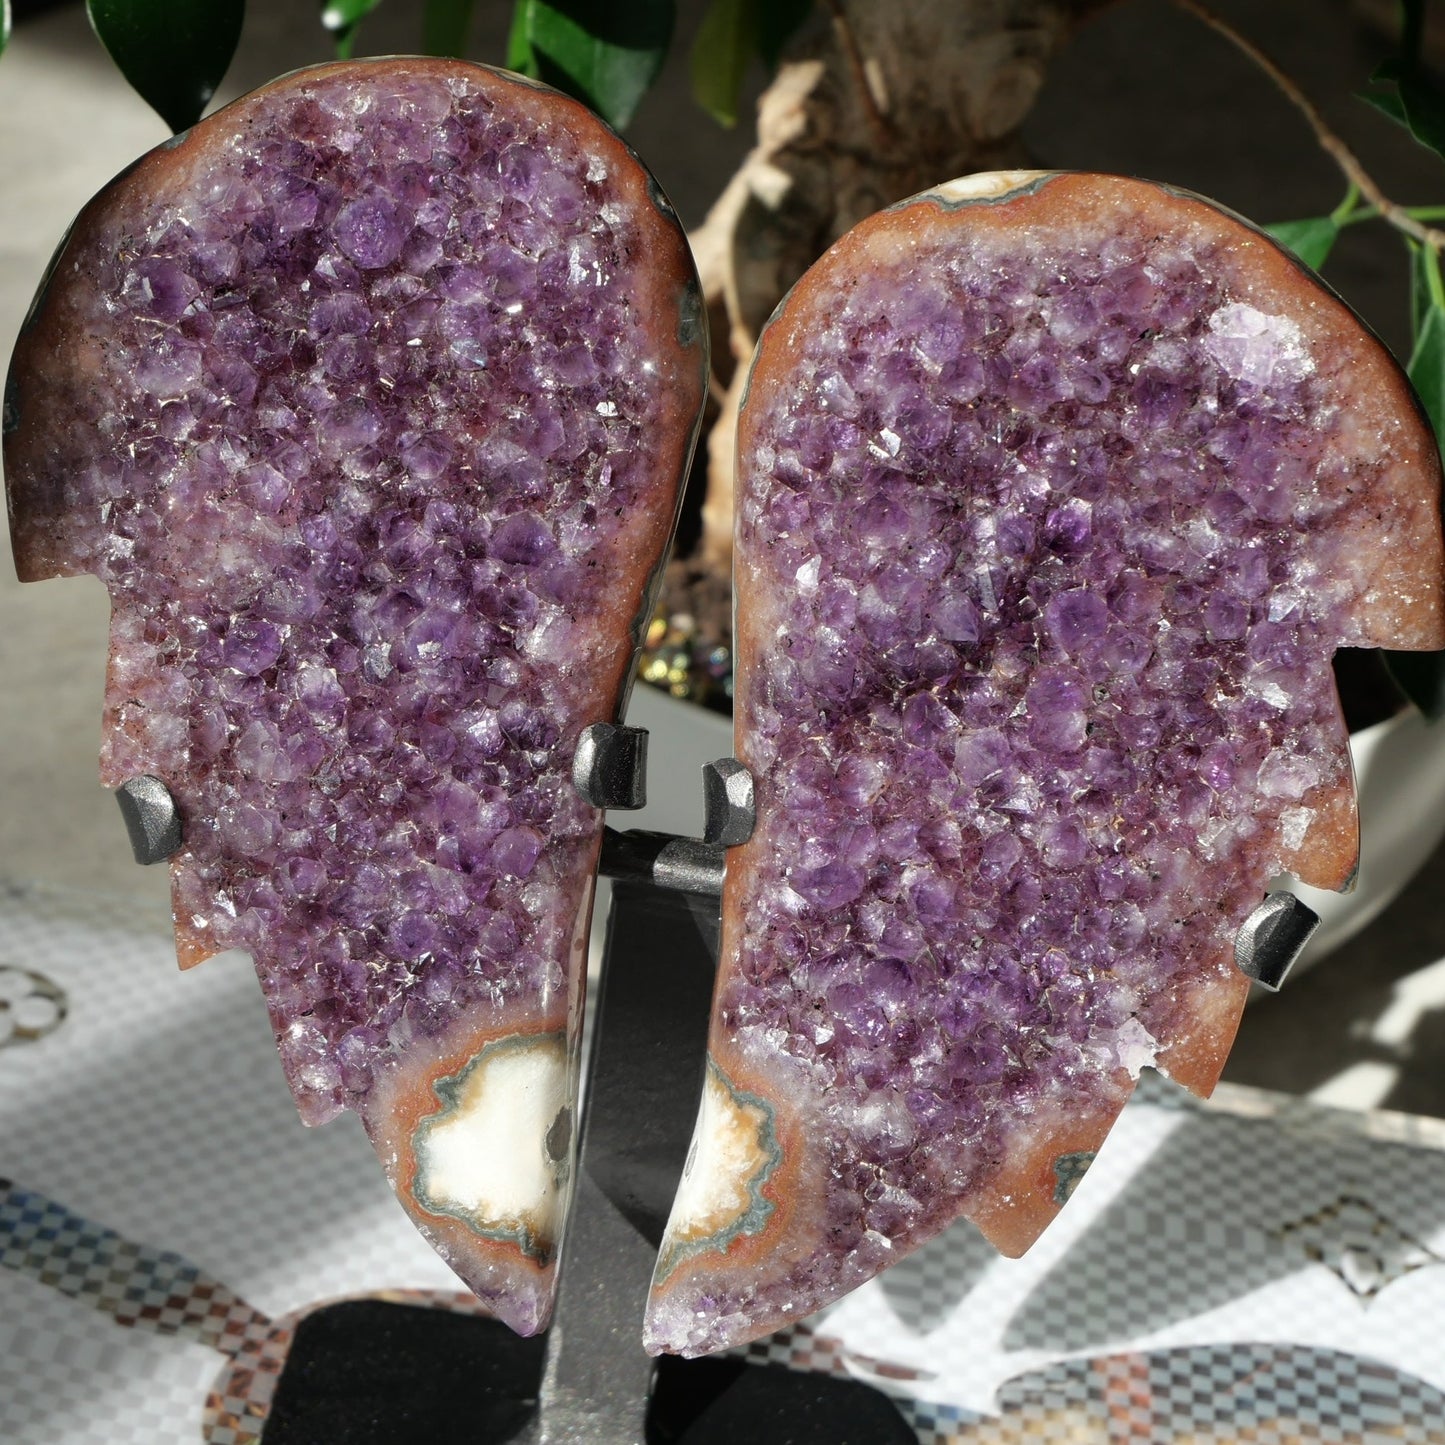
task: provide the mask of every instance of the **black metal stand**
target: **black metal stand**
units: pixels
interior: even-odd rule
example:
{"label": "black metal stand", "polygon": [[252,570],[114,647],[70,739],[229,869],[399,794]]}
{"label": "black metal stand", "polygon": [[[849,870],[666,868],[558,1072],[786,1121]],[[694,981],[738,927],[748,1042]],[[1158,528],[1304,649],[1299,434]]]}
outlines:
{"label": "black metal stand", "polygon": [[[599,871],[612,879],[612,901],[593,1026],[575,1184],[560,1268],[558,1301],[545,1340],[520,1341],[491,1319],[428,1321],[430,1312],[374,1300],[318,1312],[296,1336],[263,1436],[263,1445],[413,1445],[730,1445],[744,1437],[760,1445],[916,1445],[916,1437],[887,1397],[863,1384],[730,1358],[655,1361],[642,1350],[642,1323],[653,1267],[690,1142],[703,1082],[708,1022],[717,960],[725,847],[746,841],[753,824],[752,779],[737,761],[727,758],[704,767],[705,838],[606,829]],[[598,807],[636,808],[645,800],[646,733],[600,726],[583,735],[574,775],[579,791]],[[393,1364],[408,1340],[410,1390],[399,1397]]]}
{"label": "black metal stand", "polygon": [[[641,1347],[641,1323],[651,1276],[672,1198],[683,1168],[700,1095],[718,932],[717,892],[692,893],[644,881],[665,851],[687,841],[637,833],[609,836],[601,868],[614,876],[606,949],[598,994],[575,1191],[561,1265],[559,1299],[551,1330],[539,1410],[528,1439],[538,1445],[585,1441],[603,1445],[643,1445],[654,1364]],[[721,848],[692,844],[692,863],[721,870]]]}
{"label": "black metal stand", "polygon": [[[608,832],[601,871],[613,878],[612,904],[599,992],[576,1183],[537,1413],[520,1439],[532,1445],[776,1445],[916,1445],[915,1434],[885,1395],[863,1384],[731,1359],[653,1361],[641,1348],[641,1324],[655,1259],[689,1146],[702,1086],[708,1022],[718,945],[723,846],[665,835]],[[724,814],[736,842],[750,831],[751,797],[734,790],[731,801],[713,783],[736,778],[736,763],[709,764],[707,835],[724,834]]]}

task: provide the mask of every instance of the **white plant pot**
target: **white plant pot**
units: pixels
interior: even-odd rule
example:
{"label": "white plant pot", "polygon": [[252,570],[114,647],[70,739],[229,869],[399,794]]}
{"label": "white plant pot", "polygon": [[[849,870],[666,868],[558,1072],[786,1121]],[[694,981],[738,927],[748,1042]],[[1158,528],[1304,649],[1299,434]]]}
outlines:
{"label": "white plant pot", "polygon": [[1296,967],[1302,969],[1324,957],[1373,920],[1393,900],[1445,837],[1445,721],[1430,724],[1413,708],[1350,736],[1360,813],[1362,860],[1354,889],[1344,895],[1320,890],[1287,879],[1281,881],[1321,916],[1321,925]]}

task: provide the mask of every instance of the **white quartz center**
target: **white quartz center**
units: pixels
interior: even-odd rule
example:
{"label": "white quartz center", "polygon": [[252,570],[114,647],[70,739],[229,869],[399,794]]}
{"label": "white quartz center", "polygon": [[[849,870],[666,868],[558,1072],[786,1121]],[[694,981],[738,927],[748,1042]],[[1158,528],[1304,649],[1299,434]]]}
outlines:
{"label": "white quartz center", "polygon": [[708,1069],[699,1116],[687,1165],[674,1201],[668,1234],[675,1241],[688,1241],[716,1235],[740,1223],[753,1207],[756,1189],[773,1159],[767,1142],[768,1122],[764,1108],[741,1101],[713,1068]]}
{"label": "white quartz center", "polygon": [[484,1050],[464,1074],[451,1081],[451,1107],[425,1122],[417,1134],[418,1196],[426,1207],[464,1217],[481,1228],[521,1231],[547,1243],[557,1240],[561,1208],[561,1161],[552,1157],[547,1142],[560,1113],[568,1106],[568,1073],[564,1044],[558,1036],[549,1035],[535,1039],[509,1040]]}

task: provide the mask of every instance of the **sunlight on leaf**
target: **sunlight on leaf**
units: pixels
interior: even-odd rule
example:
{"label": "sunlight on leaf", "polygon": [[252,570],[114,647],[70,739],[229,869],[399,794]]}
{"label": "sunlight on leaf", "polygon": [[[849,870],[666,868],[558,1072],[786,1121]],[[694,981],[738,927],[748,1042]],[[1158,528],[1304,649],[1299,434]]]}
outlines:
{"label": "sunlight on leaf", "polygon": [[1340,227],[1331,216],[1272,224],[1263,228],[1273,237],[1293,252],[1305,264],[1317,270],[1323,266],[1339,235]]}
{"label": "sunlight on leaf", "polygon": [[353,51],[357,29],[361,21],[377,7],[381,0],[321,0],[321,24],[333,37],[336,54],[341,59],[349,58]]}
{"label": "sunlight on leaf", "polygon": [[12,20],[10,0],[0,0],[0,53],[4,52],[9,40],[12,26]]}
{"label": "sunlight on leaf", "polygon": [[240,36],[244,13],[244,0],[86,0],[92,28],[127,81],[176,133],[187,129],[199,118],[227,70]]}
{"label": "sunlight on leaf", "polygon": [[427,0],[423,21],[423,50],[429,55],[461,58],[465,53],[473,12],[473,0]]}
{"label": "sunlight on leaf", "polygon": [[540,79],[585,101],[617,129],[626,126],[661,68],[670,44],[675,20],[675,0],[634,0],[626,5],[609,4],[606,0],[517,0],[508,50],[508,66]]}
{"label": "sunlight on leaf", "polygon": [[739,99],[748,64],[756,48],[757,26],[757,0],[713,0],[698,31],[690,56],[693,93],[699,104],[724,126],[731,127],[737,122]]}

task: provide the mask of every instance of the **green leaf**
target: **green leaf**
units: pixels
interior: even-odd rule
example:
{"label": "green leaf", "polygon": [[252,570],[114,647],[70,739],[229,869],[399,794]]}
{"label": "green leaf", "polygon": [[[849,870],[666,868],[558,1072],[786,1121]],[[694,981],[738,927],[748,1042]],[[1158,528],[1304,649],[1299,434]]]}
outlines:
{"label": "green leaf", "polygon": [[430,55],[461,58],[465,53],[473,12],[473,0],[426,0],[423,22],[423,50]]}
{"label": "green leaf", "polygon": [[1340,232],[1340,227],[1332,217],[1315,218],[1277,223],[1263,228],[1273,237],[1293,252],[1305,264],[1317,270],[1323,266]]}
{"label": "green leaf", "polygon": [[1445,434],[1445,310],[1433,296],[1424,322],[1419,331],[1407,369],[1408,374],[1418,394],[1437,437]]}
{"label": "green leaf", "polygon": [[693,93],[698,103],[725,127],[732,127],[737,121],[739,99],[746,71],[757,44],[757,0],[713,0],[694,41],[690,58]]}
{"label": "green leaf", "polygon": [[336,54],[341,59],[350,58],[354,47],[357,29],[361,21],[380,4],[382,0],[321,0],[321,24],[333,37]]}
{"label": "green leaf", "polygon": [[813,0],[712,0],[694,41],[690,59],[693,91],[698,103],[726,127],[736,125],[741,91],[752,55],[760,55],[770,71],[776,69],[784,45],[812,11]]}
{"label": "green leaf", "polygon": [[1361,94],[1360,98],[1409,129],[1415,139],[1440,156],[1445,157],[1445,94],[1433,78],[1420,66],[1389,59],[1378,66],[1369,78],[1379,89]]}
{"label": "green leaf", "polygon": [[661,68],[671,42],[675,16],[675,0],[633,0],[624,6],[603,0],[517,0],[509,44],[507,64],[582,99],[619,130],[627,124]]}
{"label": "green leaf", "polygon": [[1445,157],[1445,97],[1433,81],[1419,70],[1410,70],[1402,74],[1399,80],[1399,93],[1408,126],[1417,140],[1440,156]]}
{"label": "green leaf", "polygon": [[12,26],[12,17],[10,0],[0,0],[0,54],[4,51],[8,43]]}
{"label": "green leaf", "polygon": [[227,70],[238,42],[244,17],[244,0],[86,0],[92,28],[127,81],[176,133],[188,128],[199,118]]}
{"label": "green leaf", "polygon": [[1378,90],[1357,93],[1357,98],[1374,107],[1396,123],[1408,129],[1409,124],[1398,88],[1392,86]]}
{"label": "green leaf", "polygon": [[770,71],[776,69],[784,46],[808,17],[813,8],[813,0],[767,0],[759,6],[757,21],[757,49]]}
{"label": "green leaf", "polygon": [[507,68],[532,78],[540,78],[540,70],[529,39],[528,0],[516,0],[509,32],[506,62]]}
{"label": "green leaf", "polygon": [[1430,271],[1432,264],[1438,271],[1438,261],[1428,249],[1412,238],[1405,237],[1410,259],[1411,345],[1419,338],[1433,304]]}

